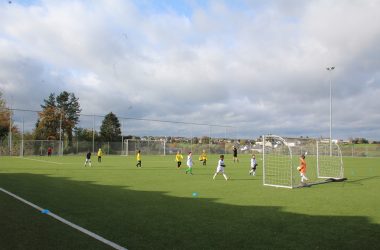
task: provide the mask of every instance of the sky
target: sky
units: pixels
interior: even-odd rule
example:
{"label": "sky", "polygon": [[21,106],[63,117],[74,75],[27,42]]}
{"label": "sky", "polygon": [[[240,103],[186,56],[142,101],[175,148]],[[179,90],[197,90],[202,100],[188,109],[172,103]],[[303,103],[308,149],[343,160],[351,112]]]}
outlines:
{"label": "sky", "polygon": [[[95,114],[101,116],[113,111],[118,117],[210,124],[222,126],[191,126],[143,121],[135,122],[129,119],[125,128],[130,133],[147,133],[167,135],[221,133],[229,133],[238,138],[255,138],[264,134],[275,134],[285,136],[329,137],[330,119],[330,82],[332,93],[332,135],[336,140],[362,137],[372,140],[380,140],[380,0],[311,0],[307,1],[287,0],[238,0],[234,1],[166,0],[159,1],[147,0],[74,0],[6,1],[0,0],[0,90],[11,108],[37,110],[50,93],[73,92],[79,100],[83,114]],[[83,118],[82,126],[91,126],[91,118]],[[26,118],[32,125],[34,118]],[[336,67],[331,72],[326,67]]]}

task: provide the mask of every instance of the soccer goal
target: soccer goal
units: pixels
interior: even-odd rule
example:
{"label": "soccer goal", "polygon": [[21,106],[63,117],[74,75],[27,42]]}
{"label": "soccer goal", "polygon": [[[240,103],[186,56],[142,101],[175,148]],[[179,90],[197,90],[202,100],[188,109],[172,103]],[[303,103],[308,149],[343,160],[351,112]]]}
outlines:
{"label": "soccer goal", "polygon": [[345,181],[342,155],[338,144],[332,144],[331,149],[329,143],[324,143],[314,139],[306,138],[284,138],[274,135],[267,135],[262,137],[263,155],[263,184],[267,186],[271,186],[289,188],[295,188],[300,187],[300,174],[297,168],[299,165],[299,157],[306,154],[307,168],[308,186],[335,181]]}
{"label": "soccer goal", "polygon": [[125,155],[135,155],[138,150],[140,150],[143,154],[152,155],[166,155],[166,143],[165,141],[157,140],[146,140],[130,139],[126,139],[124,142],[124,149]]}
{"label": "soccer goal", "polygon": [[338,144],[334,143],[331,144],[318,141],[317,142],[318,157],[317,160],[317,178],[323,178],[344,179],[344,172],[342,156],[341,150]]}
{"label": "soccer goal", "polygon": [[292,188],[294,185],[294,174],[292,159],[292,151],[285,139],[279,136],[273,135],[262,136],[263,140],[262,142],[263,150],[263,184],[269,186],[281,187],[288,188]]}

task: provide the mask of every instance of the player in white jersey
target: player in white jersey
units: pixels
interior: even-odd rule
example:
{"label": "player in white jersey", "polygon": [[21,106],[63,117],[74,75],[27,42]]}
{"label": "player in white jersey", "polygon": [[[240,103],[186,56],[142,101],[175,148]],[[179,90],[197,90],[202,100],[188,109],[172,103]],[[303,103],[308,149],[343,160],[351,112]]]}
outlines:
{"label": "player in white jersey", "polygon": [[221,173],[224,177],[227,182],[228,178],[224,171],[224,169],[226,166],[224,162],[224,155],[220,155],[220,159],[219,159],[215,174],[214,173],[213,180],[214,180],[218,173]]}
{"label": "player in white jersey", "polygon": [[257,164],[256,160],[255,155],[252,155],[251,161],[251,165],[250,168],[251,168],[249,172],[249,175],[255,176],[256,174],[256,168],[258,164]]}
{"label": "player in white jersey", "polygon": [[185,172],[186,174],[189,173],[190,173],[191,176],[193,174],[192,171],[193,162],[192,157],[192,152],[189,152],[188,156],[187,157],[187,165],[188,167]]}

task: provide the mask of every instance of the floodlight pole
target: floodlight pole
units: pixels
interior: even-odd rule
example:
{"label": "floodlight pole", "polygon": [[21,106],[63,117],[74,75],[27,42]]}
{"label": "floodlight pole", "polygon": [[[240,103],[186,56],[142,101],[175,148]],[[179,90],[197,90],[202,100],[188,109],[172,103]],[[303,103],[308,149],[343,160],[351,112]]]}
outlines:
{"label": "floodlight pole", "polygon": [[330,129],[329,133],[330,141],[330,158],[332,155],[332,79],[331,74],[333,69],[334,71],[335,67],[333,66],[331,67],[327,67],[326,69],[330,72],[329,75],[330,99]]}

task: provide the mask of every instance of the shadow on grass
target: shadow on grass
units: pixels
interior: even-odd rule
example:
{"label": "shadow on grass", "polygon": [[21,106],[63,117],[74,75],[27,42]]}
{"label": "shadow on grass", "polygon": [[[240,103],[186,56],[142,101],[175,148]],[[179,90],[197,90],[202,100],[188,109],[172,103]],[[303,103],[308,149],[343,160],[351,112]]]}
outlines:
{"label": "shadow on grass", "polygon": [[[70,180],[63,178],[29,174],[0,174],[0,182],[2,187],[66,219],[129,249],[378,249],[380,242],[380,225],[372,224],[366,217],[314,216],[282,212],[281,207],[259,206],[239,206],[218,203],[208,198],[188,198],[172,197],[160,192],[130,190],[124,187],[98,185],[88,182]],[[36,226],[44,215],[34,216],[33,220],[16,220],[26,213],[31,216],[40,212],[9,198],[5,198],[0,194],[0,201],[8,199],[8,205],[0,203],[0,249],[108,249],[99,243],[90,244],[86,241],[96,241],[91,239],[77,239],[64,231],[70,231],[76,235],[82,234],[70,228],[55,228],[60,222],[50,222],[43,226]]]}
{"label": "shadow on grass", "polygon": [[376,179],[380,178],[380,176],[370,176],[372,177],[360,178],[362,179],[350,180],[346,182],[349,183],[355,183],[359,182],[360,184],[360,182],[369,180]]}

